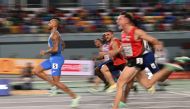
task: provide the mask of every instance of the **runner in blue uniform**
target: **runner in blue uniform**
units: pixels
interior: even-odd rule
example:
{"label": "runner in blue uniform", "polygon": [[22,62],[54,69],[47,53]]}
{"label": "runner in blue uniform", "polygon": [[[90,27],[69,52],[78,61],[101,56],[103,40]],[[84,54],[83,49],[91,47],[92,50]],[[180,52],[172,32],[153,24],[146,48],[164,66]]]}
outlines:
{"label": "runner in blue uniform", "polygon": [[[57,31],[59,24],[59,20],[57,19],[51,19],[48,24],[49,29],[51,32],[51,33],[48,40],[48,50],[43,50],[39,53],[43,56],[44,55],[50,55],[50,58],[46,60],[36,67],[33,72],[39,77],[42,79],[47,81],[58,88],[69,94],[72,98],[71,108],[72,107],[77,107],[79,102],[80,96],[78,96],[74,93],[64,84],[60,82],[61,70],[61,68],[64,63],[64,58],[62,54],[62,50],[64,49],[65,45],[58,31]],[[52,79],[47,76],[43,71],[51,69],[51,71]]]}

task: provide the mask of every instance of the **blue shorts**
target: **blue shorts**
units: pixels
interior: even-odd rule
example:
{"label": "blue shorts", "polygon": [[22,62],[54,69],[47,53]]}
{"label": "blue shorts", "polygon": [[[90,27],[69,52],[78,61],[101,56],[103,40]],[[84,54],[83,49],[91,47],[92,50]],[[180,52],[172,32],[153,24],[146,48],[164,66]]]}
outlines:
{"label": "blue shorts", "polygon": [[158,66],[155,62],[155,60],[154,53],[152,52],[150,52],[143,55],[143,62],[144,60],[143,64],[144,62],[144,67],[146,67],[152,72],[150,73],[154,73],[153,74],[159,71],[159,67]]}
{"label": "blue shorts", "polygon": [[44,70],[48,70],[51,69],[51,75],[54,76],[60,76],[61,74],[61,70],[62,66],[64,63],[64,57],[62,56],[51,56],[51,57],[40,64],[43,68]]}
{"label": "blue shorts", "polygon": [[100,69],[102,68],[102,66],[108,63],[112,62],[112,60],[108,60],[99,64],[98,65],[97,67]]}
{"label": "blue shorts", "polygon": [[98,65],[98,68],[101,69],[103,65],[107,65],[107,66],[111,73],[113,77],[119,77],[120,73],[121,70],[122,72],[121,68],[118,67],[113,65],[113,61],[112,60],[108,60],[108,61],[103,62]]}
{"label": "blue shorts", "polygon": [[130,67],[136,67],[142,69],[140,70],[144,70],[146,67],[152,72],[150,73],[154,73],[153,74],[159,71],[159,67],[158,66],[155,62],[155,60],[154,53],[152,52],[148,52],[150,53],[147,53],[143,55],[133,58],[129,58],[128,61],[127,65]]}

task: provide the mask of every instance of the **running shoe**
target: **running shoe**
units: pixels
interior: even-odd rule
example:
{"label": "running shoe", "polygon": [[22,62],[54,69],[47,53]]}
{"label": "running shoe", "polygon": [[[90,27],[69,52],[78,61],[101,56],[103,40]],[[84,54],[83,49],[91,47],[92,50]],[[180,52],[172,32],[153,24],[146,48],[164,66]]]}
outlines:
{"label": "running shoe", "polygon": [[147,90],[149,92],[147,93],[154,94],[156,91],[155,85],[151,85],[153,86]]}
{"label": "running shoe", "polygon": [[106,91],[106,93],[111,93],[116,91],[117,85],[115,84],[113,85],[111,85]]}
{"label": "running shoe", "polygon": [[[126,108],[127,106],[127,104],[121,101],[120,100],[118,107],[121,108]],[[115,104],[112,104],[112,108],[113,106]]]}
{"label": "running shoe", "polygon": [[120,101],[119,104],[119,108],[126,108],[127,106],[127,104],[123,102]]}
{"label": "running shoe", "polygon": [[185,56],[180,56],[182,57],[175,57],[174,60],[180,63],[183,63],[190,62],[190,58]]}
{"label": "running shoe", "polygon": [[182,67],[179,65],[178,64],[166,63],[165,66],[172,71],[180,71],[184,70],[183,67]]}
{"label": "running shoe", "polygon": [[105,91],[111,86],[109,84],[105,84],[103,91]]}
{"label": "running shoe", "polygon": [[88,92],[93,93],[100,92],[102,90],[95,88],[90,88],[89,87]]}
{"label": "running shoe", "polygon": [[58,91],[56,86],[54,86],[50,88],[49,94],[50,96],[54,96],[58,94]]}
{"label": "running shoe", "polygon": [[70,106],[73,108],[75,108],[79,106],[79,102],[81,98],[81,96],[77,96],[74,100],[73,98]]}

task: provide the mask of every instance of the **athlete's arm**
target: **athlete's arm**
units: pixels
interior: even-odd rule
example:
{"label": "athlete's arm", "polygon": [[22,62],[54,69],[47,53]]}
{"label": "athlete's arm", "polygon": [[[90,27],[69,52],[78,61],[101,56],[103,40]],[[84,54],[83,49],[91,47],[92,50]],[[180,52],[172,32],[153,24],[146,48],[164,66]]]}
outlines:
{"label": "athlete's arm", "polygon": [[145,32],[143,30],[137,29],[135,32],[135,36],[137,36],[137,38],[140,38],[145,40],[152,44],[155,49],[157,50],[160,49],[158,50],[163,49],[163,45],[162,45],[161,41],[160,41],[157,39],[149,35]]}
{"label": "athlete's arm", "polygon": [[59,41],[60,40],[57,33],[54,33],[51,38],[53,45],[54,46],[45,51],[41,51],[40,54],[43,55],[49,54],[52,53],[56,53],[58,51],[58,47]]}
{"label": "athlete's arm", "polygon": [[100,60],[104,58],[104,55],[107,53],[103,52],[102,51],[102,47],[97,48],[99,49],[99,51],[98,55],[94,57],[96,60]]}
{"label": "athlete's arm", "polygon": [[109,51],[109,55],[112,56],[113,56],[117,55],[120,51],[121,47],[118,46],[118,42],[117,41],[113,41],[111,46],[112,46],[113,49]]}
{"label": "athlete's arm", "polygon": [[95,58],[96,60],[100,60],[104,58],[105,53],[103,52],[99,52],[99,53]]}

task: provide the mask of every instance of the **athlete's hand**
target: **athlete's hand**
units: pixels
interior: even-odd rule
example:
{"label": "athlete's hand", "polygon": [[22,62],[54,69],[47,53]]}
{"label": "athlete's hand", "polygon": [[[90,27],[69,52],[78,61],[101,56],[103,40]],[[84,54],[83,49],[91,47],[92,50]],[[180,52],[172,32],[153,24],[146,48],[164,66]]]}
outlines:
{"label": "athlete's hand", "polygon": [[154,47],[155,51],[159,51],[163,50],[164,46],[163,48],[163,45],[159,44],[161,45],[155,45]]}
{"label": "athlete's hand", "polygon": [[118,54],[119,53],[123,52],[123,47],[121,45],[118,50]]}
{"label": "athlete's hand", "polygon": [[162,41],[159,41],[159,44],[155,45],[154,46],[155,51],[162,51],[164,49],[164,45]]}
{"label": "athlete's hand", "polygon": [[45,50],[41,50],[40,53],[40,55],[44,56],[45,54],[46,56],[46,51]]}
{"label": "athlete's hand", "polygon": [[106,55],[108,53],[103,52],[99,52],[99,55],[102,56]]}

